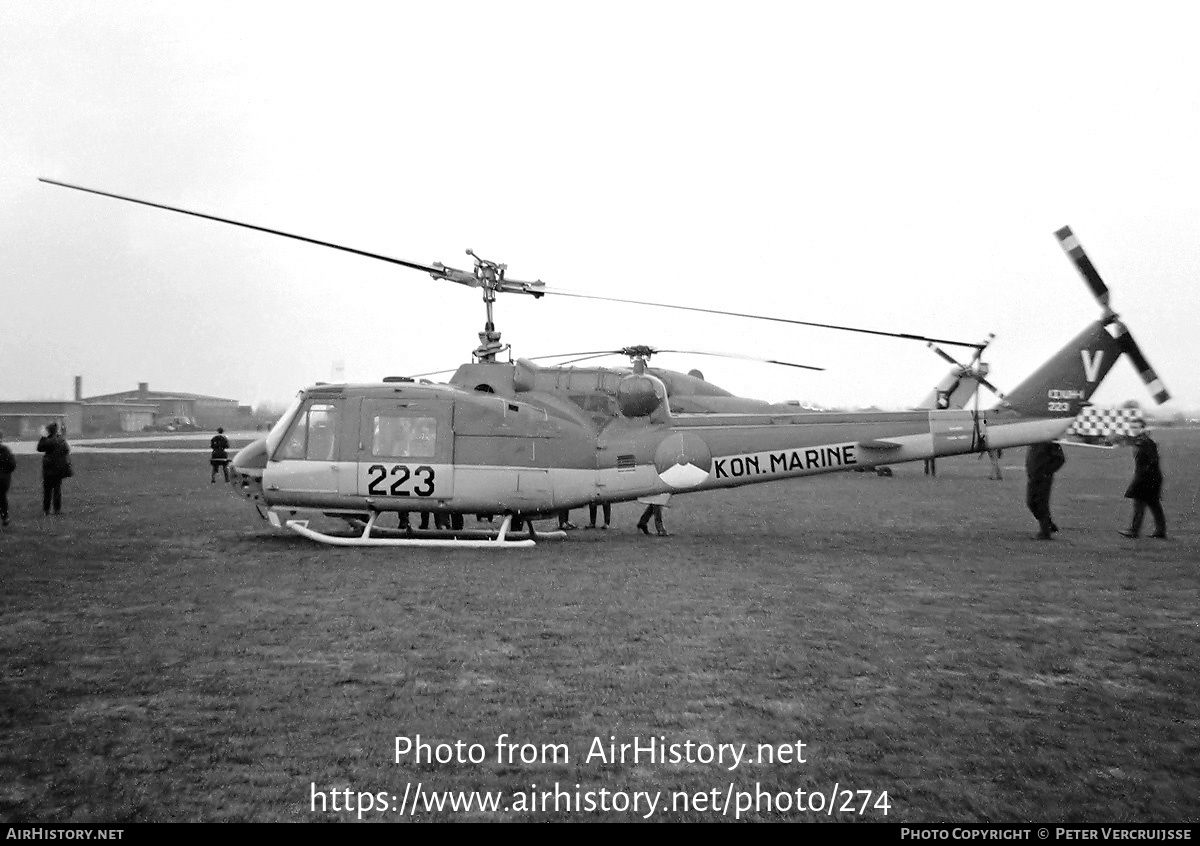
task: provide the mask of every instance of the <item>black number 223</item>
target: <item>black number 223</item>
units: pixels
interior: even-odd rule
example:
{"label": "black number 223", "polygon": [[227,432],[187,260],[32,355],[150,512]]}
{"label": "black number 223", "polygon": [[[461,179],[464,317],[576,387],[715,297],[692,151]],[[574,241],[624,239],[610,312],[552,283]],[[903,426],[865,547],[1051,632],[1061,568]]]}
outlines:
{"label": "black number 223", "polygon": [[[389,467],[381,464],[370,465],[367,472],[371,478],[367,490],[369,495],[384,496],[397,496],[406,497],[414,495],[421,497],[430,497],[434,492],[435,488],[434,484],[435,472],[433,468],[427,465],[418,466],[413,472],[407,465],[400,464]],[[419,483],[411,485],[411,489],[405,486],[412,480]],[[389,475],[393,479],[390,485],[386,485]]]}

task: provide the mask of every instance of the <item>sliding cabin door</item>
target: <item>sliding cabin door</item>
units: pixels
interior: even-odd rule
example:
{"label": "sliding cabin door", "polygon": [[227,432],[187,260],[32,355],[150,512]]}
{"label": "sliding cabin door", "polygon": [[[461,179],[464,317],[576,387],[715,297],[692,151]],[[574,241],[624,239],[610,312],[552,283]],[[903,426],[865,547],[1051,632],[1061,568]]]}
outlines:
{"label": "sliding cabin door", "polygon": [[364,497],[405,501],[433,500],[444,501],[453,498],[454,473],[453,456],[452,402],[441,400],[395,400],[363,399],[362,406],[357,472],[357,493]]}

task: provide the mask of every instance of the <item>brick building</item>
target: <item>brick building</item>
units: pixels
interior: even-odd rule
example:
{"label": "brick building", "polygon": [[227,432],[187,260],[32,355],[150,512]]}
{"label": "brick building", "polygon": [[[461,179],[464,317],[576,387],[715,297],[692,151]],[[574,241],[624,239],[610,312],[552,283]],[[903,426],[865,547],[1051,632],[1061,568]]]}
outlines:
{"label": "brick building", "polygon": [[[135,414],[142,424],[135,429],[120,429],[124,431],[139,431],[147,425],[161,425],[177,422],[192,424],[202,429],[214,429],[220,426],[231,427],[247,423],[243,416],[243,409],[236,400],[182,392],[151,391],[148,384],[143,382],[135,390],[82,398],[84,410],[84,424],[87,428],[94,421],[98,430],[102,422],[109,428],[115,423],[114,414],[127,419]],[[148,413],[152,417],[148,420],[144,417]],[[77,393],[80,386],[77,379]]]}

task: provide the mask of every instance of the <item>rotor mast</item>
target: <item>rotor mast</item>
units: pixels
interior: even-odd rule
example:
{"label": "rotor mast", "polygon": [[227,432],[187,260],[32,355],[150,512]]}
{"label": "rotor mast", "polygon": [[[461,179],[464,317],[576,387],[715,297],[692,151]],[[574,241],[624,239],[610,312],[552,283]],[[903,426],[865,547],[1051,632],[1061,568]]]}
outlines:
{"label": "rotor mast", "polygon": [[471,353],[479,362],[494,363],[497,355],[511,348],[501,342],[501,333],[495,328],[494,308],[497,292],[525,293],[537,298],[544,296],[545,286],[541,280],[530,282],[505,279],[507,265],[481,258],[469,247],[465,252],[475,260],[472,274],[435,262],[429,270],[434,279],[445,279],[472,287],[481,288],[486,312],[486,319],[483,331],[478,334],[480,346]]}

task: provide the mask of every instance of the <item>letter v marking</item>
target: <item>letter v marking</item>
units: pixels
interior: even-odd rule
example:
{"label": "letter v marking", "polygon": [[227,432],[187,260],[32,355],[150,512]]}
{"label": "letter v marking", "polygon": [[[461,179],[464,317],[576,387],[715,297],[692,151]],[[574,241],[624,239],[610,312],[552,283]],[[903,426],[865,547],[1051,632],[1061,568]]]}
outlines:
{"label": "letter v marking", "polygon": [[1093,354],[1089,355],[1090,351],[1085,349],[1080,351],[1082,362],[1085,372],[1086,379],[1089,383],[1096,382],[1103,358],[1104,354],[1104,350],[1097,351]]}

